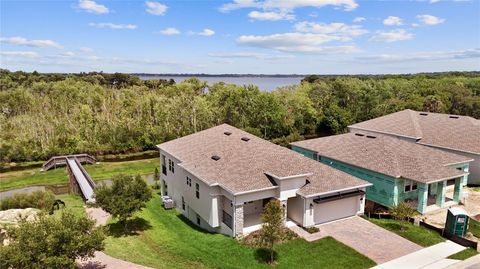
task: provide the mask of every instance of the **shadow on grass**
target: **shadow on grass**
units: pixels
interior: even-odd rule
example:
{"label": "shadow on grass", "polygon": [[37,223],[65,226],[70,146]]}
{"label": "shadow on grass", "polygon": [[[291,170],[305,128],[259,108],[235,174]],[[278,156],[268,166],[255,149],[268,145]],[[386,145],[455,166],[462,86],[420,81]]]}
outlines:
{"label": "shadow on grass", "polygon": [[114,237],[118,237],[130,235],[138,235],[140,231],[141,232],[149,229],[152,228],[149,221],[139,217],[134,217],[136,218],[129,219],[127,222],[127,231],[124,230],[124,224],[118,221],[114,223],[107,224],[106,226],[106,230],[108,234]]}
{"label": "shadow on grass", "polygon": [[[271,254],[269,249],[263,248],[259,248],[255,250],[255,259],[260,262],[263,263],[270,264]],[[274,250],[273,252],[274,262],[274,264],[278,257],[278,253]]]}
{"label": "shadow on grass", "polygon": [[176,216],[191,228],[197,231],[207,234],[215,234],[212,232],[210,232],[198,226],[188,219],[188,218],[181,214],[180,214]]}
{"label": "shadow on grass", "polygon": [[388,223],[384,224],[386,228],[396,231],[404,231],[408,229],[408,227],[407,226],[402,224],[403,223]]}

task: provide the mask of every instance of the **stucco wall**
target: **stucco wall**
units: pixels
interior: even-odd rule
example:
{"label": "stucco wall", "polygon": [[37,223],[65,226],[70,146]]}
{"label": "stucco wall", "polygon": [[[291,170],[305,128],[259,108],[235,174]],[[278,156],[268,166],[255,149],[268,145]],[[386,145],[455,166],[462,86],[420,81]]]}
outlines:
{"label": "stucco wall", "polygon": [[287,217],[294,221],[298,224],[303,225],[304,206],[304,199],[300,196],[295,196],[297,197],[290,198],[288,199],[287,204]]}

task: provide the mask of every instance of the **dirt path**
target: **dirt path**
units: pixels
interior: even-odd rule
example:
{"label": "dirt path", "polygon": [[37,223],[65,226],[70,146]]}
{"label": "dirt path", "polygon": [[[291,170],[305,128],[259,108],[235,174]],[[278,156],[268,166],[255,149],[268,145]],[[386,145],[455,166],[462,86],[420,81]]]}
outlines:
{"label": "dirt path", "polygon": [[[153,269],[153,268],[140,265],[129,262],[112,257],[102,252],[96,251],[94,257],[85,261],[78,261],[81,269],[144,269]],[[87,215],[96,221],[97,226],[102,226],[106,224],[110,216],[108,213],[99,208],[86,208]]]}

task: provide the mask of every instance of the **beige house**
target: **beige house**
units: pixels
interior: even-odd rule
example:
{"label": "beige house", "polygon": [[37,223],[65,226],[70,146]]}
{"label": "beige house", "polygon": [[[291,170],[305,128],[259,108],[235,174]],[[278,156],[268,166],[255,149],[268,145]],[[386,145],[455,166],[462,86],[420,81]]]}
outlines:
{"label": "beige house", "polygon": [[400,139],[464,156],[468,159],[473,159],[474,161],[470,163],[468,182],[471,185],[480,185],[480,121],[471,117],[436,113],[421,112],[408,109],[349,126],[350,132],[372,132],[396,137]]}
{"label": "beige house", "polygon": [[227,124],[218,126],[158,145],[162,170],[161,175],[161,187],[162,195],[172,198],[176,209],[194,223],[207,230],[234,236],[245,234],[261,228],[261,215],[264,205],[271,199],[278,199],[285,209],[287,222],[307,227],[364,213],[365,191],[370,183],[305,157],[300,154],[257,137]]}

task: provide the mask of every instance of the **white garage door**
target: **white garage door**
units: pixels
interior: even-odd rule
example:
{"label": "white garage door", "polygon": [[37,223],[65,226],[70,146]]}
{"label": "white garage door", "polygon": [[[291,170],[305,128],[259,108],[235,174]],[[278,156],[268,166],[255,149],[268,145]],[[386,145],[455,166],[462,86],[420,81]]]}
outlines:
{"label": "white garage door", "polygon": [[314,218],[315,224],[318,224],[335,220],[347,217],[356,215],[359,210],[359,204],[360,196],[352,196],[332,201],[319,203],[314,203]]}

